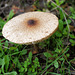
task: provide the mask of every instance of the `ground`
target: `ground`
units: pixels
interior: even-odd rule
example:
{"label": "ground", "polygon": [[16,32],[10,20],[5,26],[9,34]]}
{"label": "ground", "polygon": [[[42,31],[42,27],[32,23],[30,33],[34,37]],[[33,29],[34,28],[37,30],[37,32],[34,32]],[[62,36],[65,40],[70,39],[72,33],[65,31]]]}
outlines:
{"label": "ground", "polygon": [[[75,1],[73,0],[14,0],[0,0],[0,75],[75,75],[75,7]],[[57,31],[48,39],[42,42],[38,43],[37,44],[39,52],[34,51],[34,49],[32,45],[23,45],[15,44],[5,39],[2,34],[2,29],[6,22],[7,22],[12,18],[18,15],[24,13],[31,12],[34,11],[39,11],[51,13],[55,14],[58,17],[59,21],[59,26]]]}

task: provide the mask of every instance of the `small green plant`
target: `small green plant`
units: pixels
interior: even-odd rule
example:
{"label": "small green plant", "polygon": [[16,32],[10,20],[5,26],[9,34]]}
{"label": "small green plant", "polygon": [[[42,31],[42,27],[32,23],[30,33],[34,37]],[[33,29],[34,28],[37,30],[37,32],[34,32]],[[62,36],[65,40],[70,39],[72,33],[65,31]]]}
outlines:
{"label": "small green plant", "polygon": [[[62,5],[65,1],[66,0],[60,0],[62,1],[58,0],[55,0],[55,1],[58,6]],[[58,7],[53,3],[50,4],[54,7]]]}
{"label": "small green plant", "polygon": [[75,19],[75,9],[72,7],[70,7],[70,9],[71,13],[70,18]]}
{"label": "small green plant", "polygon": [[37,57],[33,60],[32,59],[32,52],[30,52],[27,59],[26,59],[22,65],[22,66],[19,71],[20,72],[27,72],[28,75],[37,75],[38,68],[40,68],[40,66],[39,61]]}

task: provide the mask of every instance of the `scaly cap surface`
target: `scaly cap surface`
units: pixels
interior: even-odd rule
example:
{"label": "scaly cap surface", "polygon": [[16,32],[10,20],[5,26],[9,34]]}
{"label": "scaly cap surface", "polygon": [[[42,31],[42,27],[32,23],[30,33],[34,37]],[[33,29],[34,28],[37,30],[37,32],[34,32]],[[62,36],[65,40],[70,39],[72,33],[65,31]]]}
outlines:
{"label": "scaly cap surface", "polygon": [[48,38],[57,30],[58,26],[58,18],[54,15],[52,13],[40,12],[36,12],[38,11],[34,12],[30,12],[22,14],[13,18],[4,25],[2,32],[3,36],[10,41],[15,43],[22,44],[30,44],[39,42],[44,40]]}

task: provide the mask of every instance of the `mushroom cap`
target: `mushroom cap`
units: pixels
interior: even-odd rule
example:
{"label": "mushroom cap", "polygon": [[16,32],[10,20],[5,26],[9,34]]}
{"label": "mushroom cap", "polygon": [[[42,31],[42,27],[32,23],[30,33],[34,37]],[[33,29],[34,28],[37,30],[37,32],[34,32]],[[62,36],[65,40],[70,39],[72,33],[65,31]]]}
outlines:
{"label": "mushroom cap", "polygon": [[58,26],[58,19],[55,15],[51,13],[41,12],[36,11],[34,12],[30,12],[19,15],[13,18],[4,25],[2,32],[3,36],[10,41],[15,43],[22,44],[31,44],[39,42],[44,40],[48,38],[57,30]]}

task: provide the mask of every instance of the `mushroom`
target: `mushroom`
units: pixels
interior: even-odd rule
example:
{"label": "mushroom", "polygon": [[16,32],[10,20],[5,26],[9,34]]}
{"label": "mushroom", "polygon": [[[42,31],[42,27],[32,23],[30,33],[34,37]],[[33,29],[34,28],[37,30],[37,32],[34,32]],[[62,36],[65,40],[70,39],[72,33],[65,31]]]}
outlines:
{"label": "mushroom", "polygon": [[33,44],[36,51],[38,51],[35,44],[48,38],[57,30],[58,26],[58,19],[54,14],[50,13],[43,12],[33,11],[35,12],[30,12],[22,14],[13,18],[6,23],[3,28],[2,33],[5,38],[12,42],[19,44],[29,44],[27,45],[32,44]]}

